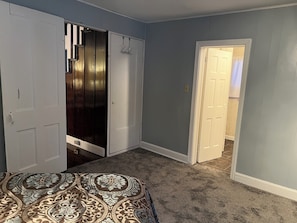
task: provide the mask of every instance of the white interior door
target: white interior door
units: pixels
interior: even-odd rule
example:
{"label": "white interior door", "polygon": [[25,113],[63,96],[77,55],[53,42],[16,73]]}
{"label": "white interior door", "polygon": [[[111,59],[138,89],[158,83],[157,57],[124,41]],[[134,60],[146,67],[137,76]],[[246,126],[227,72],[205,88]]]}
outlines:
{"label": "white interior door", "polygon": [[232,51],[226,51],[215,48],[208,48],[205,65],[204,74],[204,82],[202,104],[202,109],[200,123],[198,151],[198,162],[202,162],[221,157],[224,146],[227,112],[228,98],[231,74],[232,60]]}
{"label": "white interior door", "polygon": [[[140,140],[141,119],[142,97],[143,68],[144,52],[144,43],[143,41],[121,36],[116,34],[111,34],[109,44],[109,54],[110,58],[109,63],[109,100],[110,114],[109,121],[110,119],[109,130],[109,154],[115,154],[126,150],[130,148],[139,146]],[[130,53],[128,52],[130,47]]]}
{"label": "white interior door", "polygon": [[7,171],[36,172],[58,172],[66,170],[67,166],[66,158],[66,111],[65,88],[64,61],[64,20],[60,18],[11,4],[7,7],[8,3],[4,3],[6,7],[4,14],[5,21],[1,22],[1,51],[0,55],[1,67],[1,75],[3,106],[5,145],[6,151]]}

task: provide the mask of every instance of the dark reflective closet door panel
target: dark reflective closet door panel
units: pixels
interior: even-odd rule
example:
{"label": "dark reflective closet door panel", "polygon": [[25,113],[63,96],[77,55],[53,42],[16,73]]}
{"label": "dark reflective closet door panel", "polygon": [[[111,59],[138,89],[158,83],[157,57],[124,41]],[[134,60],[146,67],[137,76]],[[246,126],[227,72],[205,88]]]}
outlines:
{"label": "dark reflective closet door panel", "polygon": [[82,31],[82,44],[73,44],[75,58],[69,59],[69,72],[66,72],[67,117],[67,134],[76,138],[104,148],[106,148],[107,134],[107,83],[106,78],[107,32],[102,32],[84,28]]}
{"label": "dark reflective closet door panel", "polygon": [[[74,76],[72,72],[66,72],[66,107],[67,125],[67,134],[70,135],[74,136],[74,85],[73,87],[74,80]],[[70,60],[71,65],[70,63],[71,68],[73,66],[73,62],[71,61]]]}
{"label": "dark reflective closet door panel", "polygon": [[80,138],[87,142],[94,143],[94,131],[96,123],[94,119],[95,119],[95,81],[96,60],[96,56],[95,51],[96,53],[95,31],[85,30],[84,33],[85,60],[84,79],[84,117],[76,117],[82,120],[82,126],[79,127],[85,130],[83,134]]}
{"label": "dark reflective closet door panel", "polygon": [[85,95],[84,74],[84,67],[85,63],[84,58],[85,58],[84,53],[84,47],[78,47],[78,58],[74,63],[73,70],[73,74],[74,80],[73,80],[74,102],[74,118],[72,121],[74,122],[73,127],[74,125],[74,137],[80,138],[84,136],[84,130],[85,132],[84,124],[85,108],[84,103],[85,105]]}
{"label": "dark reflective closet door panel", "polygon": [[95,100],[94,109],[95,113],[94,122],[96,123],[95,128],[94,134],[95,138],[94,144],[106,148],[107,138],[107,69],[106,71],[107,63],[107,32],[96,32],[96,62],[95,85]]}

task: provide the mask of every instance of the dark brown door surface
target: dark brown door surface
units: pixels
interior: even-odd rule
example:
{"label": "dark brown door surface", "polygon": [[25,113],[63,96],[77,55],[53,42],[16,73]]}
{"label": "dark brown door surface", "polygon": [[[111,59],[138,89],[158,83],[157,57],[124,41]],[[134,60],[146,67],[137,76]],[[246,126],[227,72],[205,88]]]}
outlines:
{"label": "dark brown door surface", "polygon": [[82,37],[83,40],[81,45],[75,46],[76,52],[76,58],[72,59],[69,63],[71,67],[66,75],[67,115],[67,134],[91,143],[102,147],[106,149],[107,133],[107,90],[106,71],[107,37],[107,33],[88,29],[84,29]]}

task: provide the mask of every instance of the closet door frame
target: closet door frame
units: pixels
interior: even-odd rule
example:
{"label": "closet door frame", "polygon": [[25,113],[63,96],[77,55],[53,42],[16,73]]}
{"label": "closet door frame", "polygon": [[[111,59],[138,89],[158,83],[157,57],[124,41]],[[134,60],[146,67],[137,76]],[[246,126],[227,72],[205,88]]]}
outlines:
{"label": "closet door frame", "polygon": [[[143,94],[144,76],[144,72],[145,50],[145,40],[130,36],[114,32],[109,31],[108,34],[108,55],[107,64],[108,62],[107,69],[107,85],[108,89],[107,94],[107,107],[108,111],[107,126],[107,149],[106,153],[107,157],[109,157],[128,151],[139,147],[141,143],[142,137],[142,125],[143,103]],[[140,98],[138,110],[140,112],[139,117],[140,121],[139,126],[138,132],[139,130],[139,138],[138,145],[132,147],[126,148],[120,151],[113,153],[110,151],[111,129],[111,119],[114,117],[111,117],[111,113],[112,101],[111,94],[112,84],[110,80],[111,80],[111,54],[110,56],[111,50],[111,35],[115,35],[122,36],[126,38],[131,38],[131,40],[137,40],[142,42],[143,44],[143,54],[142,52],[143,63],[141,69],[141,71],[139,75],[141,75],[141,83],[139,95]]]}

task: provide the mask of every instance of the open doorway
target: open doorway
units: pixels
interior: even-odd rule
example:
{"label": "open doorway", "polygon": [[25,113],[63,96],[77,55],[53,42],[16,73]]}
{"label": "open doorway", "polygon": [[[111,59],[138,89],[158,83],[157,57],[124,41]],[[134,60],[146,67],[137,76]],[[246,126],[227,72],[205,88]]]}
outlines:
{"label": "open doorway", "polygon": [[[233,144],[233,148],[229,153],[229,162],[231,162],[231,178],[236,166],[236,161],[240,132],[241,120],[246,80],[251,41],[247,39],[241,39],[239,40],[207,41],[197,42],[196,47],[196,54],[192,101],[191,120],[189,139],[189,156],[191,164],[207,162],[214,162],[210,160],[219,159],[224,153],[225,145],[230,147],[230,143]],[[238,67],[237,76],[232,76],[232,71],[235,72],[236,60],[241,57],[242,59],[242,65]],[[229,121],[228,119],[228,113],[229,111]],[[233,154],[230,157],[230,152]]]}
{"label": "open doorway", "polygon": [[[235,137],[236,125],[240,92],[242,73],[245,46],[241,46],[227,47],[224,46],[220,47],[205,47],[206,51],[206,57],[210,59],[205,60],[203,75],[204,75],[204,80],[202,105],[201,109],[205,112],[205,106],[218,110],[210,117],[209,111],[206,118],[205,114],[201,114],[200,121],[200,127],[199,138],[203,141],[199,144],[197,158],[198,162],[202,165],[220,170],[230,175],[231,169],[233,149]],[[212,133],[205,131],[205,127],[209,127],[210,118],[214,120]],[[217,82],[210,90],[206,80],[214,81],[217,78]],[[212,90],[219,90],[218,95],[212,94]],[[211,60],[211,56],[216,56],[212,58],[217,62],[215,63]],[[212,51],[216,52],[216,55],[211,55]],[[209,103],[206,99],[210,99],[213,103]],[[208,142],[203,142],[206,137]],[[214,72],[217,72],[217,76],[214,76]],[[212,151],[218,151],[217,154]]]}

